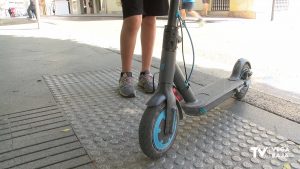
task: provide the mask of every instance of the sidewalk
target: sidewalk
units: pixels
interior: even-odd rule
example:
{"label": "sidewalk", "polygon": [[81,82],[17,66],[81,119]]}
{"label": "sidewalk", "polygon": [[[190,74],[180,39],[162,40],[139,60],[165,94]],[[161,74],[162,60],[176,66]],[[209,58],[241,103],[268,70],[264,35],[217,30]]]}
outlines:
{"label": "sidewalk", "polygon": [[[49,113],[51,120],[47,124],[28,126],[29,132],[40,135],[48,135],[48,130],[38,127],[46,127],[51,126],[59,134],[66,134],[73,131],[81,144],[75,148],[80,150],[79,154],[73,157],[85,157],[85,161],[72,167],[84,168],[86,163],[101,168],[219,168],[233,167],[248,168],[281,168],[286,164],[298,169],[300,165],[300,132],[299,124],[273,114],[256,107],[258,98],[266,97],[271,102],[275,100],[263,93],[259,95],[252,89],[246,99],[256,102],[250,105],[245,102],[237,102],[230,99],[208,115],[194,118],[186,116],[180,125],[176,143],[167,156],[158,161],[151,161],[142,154],[138,145],[137,131],[140,118],[145,108],[144,104],[149,97],[138,90],[136,99],[126,99],[119,97],[117,89],[117,80],[119,76],[120,60],[117,39],[121,22],[117,20],[85,21],[80,22],[55,20],[50,19],[42,22],[40,31],[35,24],[17,25],[4,27],[0,27],[0,59],[0,113],[1,119],[7,119],[6,123],[0,123],[0,145],[8,127],[15,136],[9,141],[20,138],[15,132],[17,125],[1,127],[5,124],[22,120],[11,117],[6,117],[17,112],[27,112],[26,110],[35,109],[39,110],[43,107],[56,106],[59,110],[58,116],[65,118],[67,122],[53,121],[55,113]],[[6,166],[1,168],[22,168],[21,164],[27,167],[29,161],[39,167],[54,168],[61,164],[62,168],[68,168],[73,163],[65,159],[55,161],[53,156],[40,149],[31,151],[31,153],[39,151],[45,155],[38,158],[26,160],[23,155],[7,157],[9,151],[0,146],[0,166]],[[249,147],[258,145],[271,146],[288,146],[290,151],[289,158],[263,158],[253,159]],[[193,76],[192,87],[196,90],[214,81],[220,77],[229,74],[223,70],[205,67],[198,67]],[[137,77],[140,64],[140,56],[136,55],[134,63],[134,76]],[[154,58],[152,70],[157,71],[159,60]],[[296,107],[284,107],[289,114]],[[30,120],[26,115],[31,114],[39,115],[33,112],[27,114],[17,115]],[[86,159],[87,155],[81,149],[81,145],[92,159]],[[15,145],[11,148],[16,152],[20,150]],[[60,128],[62,124],[73,128]],[[157,54],[160,49],[161,44],[157,44]],[[159,22],[159,33],[163,22]],[[273,104],[270,109],[278,109]],[[262,103],[268,109],[269,105]],[[28,138],[28,133],[22,134]],[[287,103],[280,100],[282,105]],[[16,163],[22,158],[23,162]],[[70,146],[69,152],[74,148]],[[194,43],[200,46],[198,41]],[[7,162],[7,159],[15,160]],[[18,132],[23,131],[20,127]],[[56,152],[58,156],[63,155]]]}
{"label": "sidewalk", "polygon": [[24,24],[33,23],[37,21],[33,20],[30,20],[26,18],[0,18],[0,26],[9,25]]}
{"label": "sidewalk", "polygon": [[[299,25],[279,22],[266,22],[233,18],[206,18],[206,23],[200,27],[197,23],[189,22],[188,27],[192,35],[196,51],[196,58],[195,63],[201,70],[210,75],[218,77],[223,77],[229,75],[236,60],[241,57],[246,58],[252,63],[254,75],[252,81],[253,96],[246,102],[294,121],[300,121],[299,111],[300,95],[298,86],[300,85],[298,79],[300,75],[297,70],[297,62],[292,62],[292,60],[297,60],[299,53],[297,46],[300,36],[297,30]],[[42,37],[54,39],[71,39],[78,42],[98,47],[116,50],[119,50],[119,36],[122,20],[119,16],[111,19],[111,16],[100,17],[98,16],[75,16],[69,17],[63,16],[61,17],[52,17],[42,20],[41,30],[37,30],[37,24],[19,26],[13,26],[8,29],[2,28],[2,34],[12,35],[24,37]],[[157,39],[155,45],[153,56],[159,59],[161,54],[161,45],[163,34],[163,30],[166,20],[159,20],[157,24]],[[186,62],[192,64],[192,54],[187,35],[185,37],[185,48]],[[177,61],[182,62],[181,51],[181,47],[179,46]],[[137,43],[136,50],[136,54],[140,54],[141,48],[139,43]]]}

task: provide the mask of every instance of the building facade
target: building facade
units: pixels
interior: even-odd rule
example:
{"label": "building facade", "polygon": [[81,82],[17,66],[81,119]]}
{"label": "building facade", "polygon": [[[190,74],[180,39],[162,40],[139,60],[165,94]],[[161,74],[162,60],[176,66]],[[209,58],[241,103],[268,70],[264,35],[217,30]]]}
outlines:
{"label": "building facade", "polygon": [[75,15],[86,14],[121,14],[121,4],[120,0],[70,0],[70,13]]}
{"label": "building facade", "polygon": [[[268,19],[277,14],[282,13],[296,9],[295,5],[297,2],[299,7],[299,0],[210,0],[209,9],[209,15],[213,16],[232,17],[249,18]],[[71,0],[73,9],[71,11],[72,14],[122,14],[121,4],[120,0]],[[194,10],[201,12],[203,8],[202,0],[196,0]]]}
{"label": "building facade", "polygon": [[0,0],[0,17],[9,17],[8,9],[10,8],[14,8],[15,10],[15,16],[23,16],[27,14],[27,10],[28,4],[29,6],[29,0],[28,1],[28,2],[23,0]]}
{"label": "building facade", "polygon": [[[209,9],[209,16],[231,17],[250,18],[265,19],[276,18],[284,16],[295,16],[297,12],[300,7],[300,0],[210,0]],[[41,15],[68,15],[103,14],[122,14],[121,0],[38,0],[40,7]],[[0,0],[0,16],[5,16],[9,7],[16,7],[19,15],[25,15],[30,0]],[[197,0],[193,9],[201,13],[203,6],[202,0]]]}

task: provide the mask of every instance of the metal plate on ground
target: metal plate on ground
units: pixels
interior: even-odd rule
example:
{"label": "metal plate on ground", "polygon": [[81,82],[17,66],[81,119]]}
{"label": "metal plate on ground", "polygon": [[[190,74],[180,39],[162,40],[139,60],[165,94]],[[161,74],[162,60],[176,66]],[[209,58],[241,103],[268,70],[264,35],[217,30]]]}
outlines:
{"label": "metal plate on ground", "polygon": [[68,121],[64,117],[64,115],[57,106],[47,106],[45,107],[19,112],[0,115],[0,169],[22,169],[51,168],[55,169],[60,168],[71,168],[84,166],[90,169],[94,168],[91,160],[87,153],[80,143]]}
{"label": "metal plate on ground", "polygon": [[[118,93],[118,82],[120,70],[114,69],[105,69],[105,70],[90,72],[69,74],[58,76],[43,76],[53,95],[72,124],[75,131],[84,146],[92,156],[96,162],[99,168],[164,168],[168,169],[177,168],[212,168],[216,169],[229,168],[282,168],[286,166],[293,168],[300,168],[300,146],[289,140],[252,122],[242,118],[228,111],[217,108],[209,112],[207,116],[193,117],[186,116],[179,124],[179,131],[175,143],[166,156],[156,161],[149,160],[140,150],[138,139],[138,129],[141,116],[146,107],[145,103],[151,95],[145,95],[137,88],[137,97],[129,99],[122,98]],[[254,153],[250,150],[258,150],[256,158],[253,157]],[[138,71],[134,70],[134,75],[138,78]],[[271,148],[282,148],[280,151]]]}

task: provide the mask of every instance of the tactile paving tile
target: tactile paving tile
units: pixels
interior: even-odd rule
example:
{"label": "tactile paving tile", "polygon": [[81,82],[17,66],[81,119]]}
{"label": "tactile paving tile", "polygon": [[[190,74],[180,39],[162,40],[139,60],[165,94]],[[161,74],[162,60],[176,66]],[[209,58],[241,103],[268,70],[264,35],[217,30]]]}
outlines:
{"label": "tactile paving tile", "polygon": [[88,155],[84,148],[80,143],[70,124],[66,119],[63,112],[55,105],[48,105],[50,106],[45,106],[28,110],[11,113],[1,113],[0,118],[0,143],[0,169],[22,169],[53,168],[57,169],[83,167],[87,169],[94,169],[95,167],[91,159]]}
{"label": "tactile paving tile", "polygon": [[[173,146],[167,154],[157,161],[153,161],[147,158],[140,150],[138,139],[138,129],[141,116],[146,107],[145,103],[151,95],[146,95],[137,89],[137,97],[129,99],[122,98],[118,93],[118,88],[119,70],[115,69],[106,69],[101,71],[69,74],[58,76],[43,76],[48,85],[53,95],[71,122],[77,135],[85,147],[92,156],[99,168],[126,168],[130,169],[149,168],[158,169],[163,168],[167,169],[178,168],[190,169],[195,168],[211,168],[215,169],[232,168],[236,169],[243,168],[261,168],[265,169],[274,168],[278,168],[282,169],[284,165],[288,165],[294,168],[298,169],[300,164],[300,146],[289,140],[252,122],[242,118],[228,111],[215,108],[206,115],[198,117],[193,117],[185,116],[184,120],[180,121],[177,138]],[[257,158],[253,158],[253,153],[249,148],[256,146],[274,147],[283,146],[287,146],[289,150],[288,158],[278,157],[271,157],[271,152],[267,151],[265,156],[257,156]],[[135,70],[134,74],[137,78],[139,73]]]}

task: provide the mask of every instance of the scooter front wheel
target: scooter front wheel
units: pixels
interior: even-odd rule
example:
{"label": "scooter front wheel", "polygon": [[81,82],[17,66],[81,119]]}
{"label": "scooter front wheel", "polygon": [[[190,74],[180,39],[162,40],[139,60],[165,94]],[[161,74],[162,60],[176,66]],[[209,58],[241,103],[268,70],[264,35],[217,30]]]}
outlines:
{"label": "scooter front wheel", "polygon": [[144,154],[148,156],[149,158],[153,159],[157,159],[164,155],[171,147],[173,144],[176,137],[178,124],[178,117],[177,113],[174,113],[173,122],[173,128],[172,126],[173,132],[170,134],[165,134],[164,130],[166,119],[166,107],[164,103],[160,105],[153,107],[147,107],[147,108],[144,113],[140,122],[139,131],[139,140],[140,146]]}

